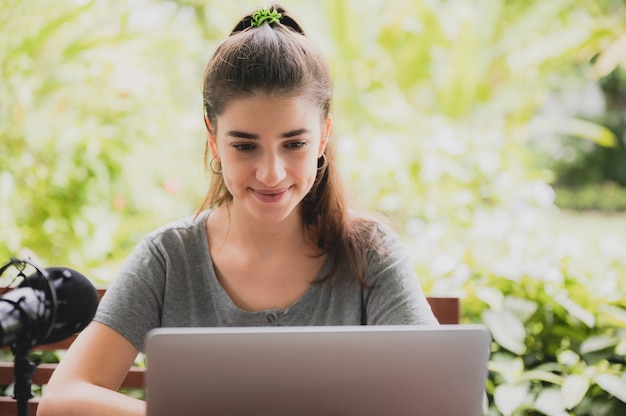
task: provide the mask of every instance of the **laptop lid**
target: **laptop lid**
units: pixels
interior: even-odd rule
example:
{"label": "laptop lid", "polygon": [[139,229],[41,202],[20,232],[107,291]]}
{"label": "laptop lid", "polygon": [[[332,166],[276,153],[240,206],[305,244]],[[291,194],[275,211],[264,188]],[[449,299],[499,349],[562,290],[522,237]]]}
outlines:
{"label": "laptop lid", "polygon": [[439,327],[389,326],[199,328],[162,328],[151,331],[146,340],[147,373],[146,378],[148,416],[197,415],[241,416],[245,415],[300,416],[349,416],[412,415],[479,416],[483,414],[483,402],[491,337],[487,329],[479,325],[444,325]]}

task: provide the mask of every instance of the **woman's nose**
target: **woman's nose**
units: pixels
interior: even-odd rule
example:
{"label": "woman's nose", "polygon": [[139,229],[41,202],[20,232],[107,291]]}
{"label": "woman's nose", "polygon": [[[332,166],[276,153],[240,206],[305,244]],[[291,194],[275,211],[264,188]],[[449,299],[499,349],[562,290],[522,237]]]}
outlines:
{"label": "woman's nose", "polygon": [[284,161],[277,155],[272,154],[268,154],[261,160],[257,168],[256,177],[260,182],[268,186],[273,186],[277,185],[285,178],[286,174]]}

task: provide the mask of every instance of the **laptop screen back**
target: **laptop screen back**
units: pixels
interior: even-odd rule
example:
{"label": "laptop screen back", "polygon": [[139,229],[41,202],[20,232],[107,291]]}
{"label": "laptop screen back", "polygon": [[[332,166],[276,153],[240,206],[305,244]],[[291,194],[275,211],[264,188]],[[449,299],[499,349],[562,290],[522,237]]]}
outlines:
{"label": "laptop screen back", "polygon": [[485,327],[476,325],[445,325],[440,327],[393,326],[241,328],[161,328],[150,332],[146,341],[147,371],[146,380],[148,416],[197,415],[241,416],[245,415],[302,416],[348,416],[413,415],[479,416],[483,414],[483,402],[491,337]]}

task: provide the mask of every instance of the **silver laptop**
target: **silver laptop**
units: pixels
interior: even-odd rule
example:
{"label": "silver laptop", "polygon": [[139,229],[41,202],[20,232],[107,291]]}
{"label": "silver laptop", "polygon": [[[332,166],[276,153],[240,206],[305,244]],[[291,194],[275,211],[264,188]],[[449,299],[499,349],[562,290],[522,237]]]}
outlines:
{"label": "silver laptop", "polygon": [[282,416],[479,416],[483,414],[483,403],[491,338],[487,328],[479,325],[444,325],[440,327],[387,326],[198,328],[162,328],[149,332],[146,343],[147,371],[146,380],[148,416],[195,415],[239,416],[261,415]]}

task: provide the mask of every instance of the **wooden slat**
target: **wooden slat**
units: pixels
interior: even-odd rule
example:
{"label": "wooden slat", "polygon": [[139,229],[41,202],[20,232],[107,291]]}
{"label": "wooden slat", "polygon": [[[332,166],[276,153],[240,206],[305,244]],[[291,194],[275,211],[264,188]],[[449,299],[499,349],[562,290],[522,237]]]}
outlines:
{"label": "wooden slat", "polygon": [[[101,300],[102,297],[106,291],[105,287],[100,286],[95,288],[98,296],[98,300]],[[0,285],[0,293],[4,294],[5,292],[7,293],[14,289],[13,287],[8,287],[4,285]]]}
{"label": "wooden slat", "polygon": [[[122,388],[136,389],[140,389],[144,388],[144,383],[145,369],[142,367],[138,367],[132,366],[122,384]],[[53,372],[56,368],[58,364],[50,363],[43,363],[38,365],[33,374],[31,379],[33,384],[40,385],[47,384]],[[0,385],[8,385],[14,383],[14,367],[12,362],[0,362]]]}
{"label": "wooden slat", "polygon": [[441,324],[460,324],[460,299],[455,297],[426,297],[434,314]]}
{"label": "wooden slat", "polygon": [[[5,396],[0,396],[0,416],[17,416],[17,401],[11,397]],[[34,398],[29,401],[28,406],[29,410],[28,414],[32,416],[36,415],[37,408],[39,401],[38,399]]]}
{"label": "wooden slat", "polygon": [[34,351],[51,351],[64,350],[68,349],[75,339],[77,335],[71,335],[71,336],[63,340],[54,343],[46,344],[42,344],[38,345],[33,348]]}
{"label": "wooden slat", "polygon": [[145,386],[145,375],[146,373],[145,368],[132,366],[122,383],[122,388],[135,389],[143,389]]}

